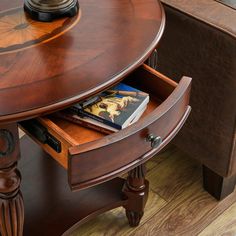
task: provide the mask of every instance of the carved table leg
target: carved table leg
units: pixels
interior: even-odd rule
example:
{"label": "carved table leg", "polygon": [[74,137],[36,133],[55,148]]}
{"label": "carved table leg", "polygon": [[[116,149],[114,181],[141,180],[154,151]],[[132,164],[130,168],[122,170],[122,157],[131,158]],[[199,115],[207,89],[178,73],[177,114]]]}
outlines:
{"label": "carved table leg", "polygon": [[22,195],[19,189],[20,185],[21,177],[19,172],[16,167],[17,165],[17,161],[19,158],[19,140],[18,136],[17,125],[10,125],[0,126],[0,236],[22,236],[23,234],[24,211]]}
{"label": "carved table leg", "polygon": [[123,192],[128,199],[128,203],[123,207],[126,209],[126,213],[130,226],[133,227],[138,226],[142,217],[144,212],[144,208],[147,201],[148,196],[149,184],[147,180],[145,180],[145,167],[144,165],[140,165],[134,169],[129,172],[128,175],[126,183],[124,187]]}

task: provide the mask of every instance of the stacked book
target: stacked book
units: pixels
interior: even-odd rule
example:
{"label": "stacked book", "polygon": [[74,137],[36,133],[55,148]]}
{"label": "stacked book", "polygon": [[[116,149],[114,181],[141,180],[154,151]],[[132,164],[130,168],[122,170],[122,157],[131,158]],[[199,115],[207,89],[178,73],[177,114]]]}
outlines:
{"label": "stacked book", "polygon": [[146,108],[149,101],[149,95],[146,93],[127,85],[123,83],[119,83],[119,84],[108,90],[97,95],[72,106],[68,109],[67,109],[56,114],[59,117],[78,124],[85,127],[97,130],[104,133],[112,133],[125,128],[139,119],[144,112]]}

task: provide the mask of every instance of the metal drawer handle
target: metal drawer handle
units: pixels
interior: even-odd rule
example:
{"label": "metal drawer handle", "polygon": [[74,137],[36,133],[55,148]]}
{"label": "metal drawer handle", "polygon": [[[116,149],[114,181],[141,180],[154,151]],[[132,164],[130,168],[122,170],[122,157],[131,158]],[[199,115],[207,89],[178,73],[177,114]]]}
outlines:
{"label": "metal drawer handle", "polygon": [[151,146],[152,148],[156,148],[159,147],[162,142],[162,138],[160,136],[156,136],[152,134],[150,134],[149,136],[148,134],[147,141],[150,142],[151,142]]}

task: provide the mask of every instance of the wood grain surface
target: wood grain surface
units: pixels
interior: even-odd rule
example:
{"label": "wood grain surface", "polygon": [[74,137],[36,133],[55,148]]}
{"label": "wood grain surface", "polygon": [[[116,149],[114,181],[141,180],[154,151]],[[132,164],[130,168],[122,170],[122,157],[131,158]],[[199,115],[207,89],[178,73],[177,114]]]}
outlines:
{"label": "wood grain surface", "polygon": [[209,236],[213,235],[216,236],[223,236],[221,235],[228,236],[235,236],[236,232],[236,217],[235,219],[236,213],[236,203],[235,203],[230,207],[221,215],[215,220],[198,235],[201,236]]}
{"label": "wood grain surface", "polygon": [[17,124],[13,124],[11,125],[0,125],[0,235],[5,236],[22,235],[23,231],[24,217],[24,213],[23,198],[20,189],[21,179],[21,175],[17,167],[17,162],[19,161],[20,153],[18,133]]}
{"label": "wood grain surface", "polygon": [[140,224],[137,228],[128,228],[125,215],[120,208],[106,213],[87,223],[75,231],[71,236],[77,236],[81,235],[86,236],[90,235],[95,236],[113,235],[120,236],[151,236],[155,235],[162,236],[195,236],[199,235],[204,236],[213,236],[228,235],[232,236],[236,234],[235,222],[236,214],[236,191],[231,195],[222,201],[218,202],[206,192],[202,189],[201,165],[191,159],[185,154],[174,146],[168,146],[167,150],[157,156],[147,163],[147,179],[149,180],[151,189],[144,216]]}
{"label": "wood grain surface", "polygon": [[56,20],[51,23],[40,22],[32,20],[29,15],[25,13],[23,7],[18,7],[16,8],[0,12],[0,32],[1,36],[0,45],[0,55],[12,52],[21,51],[27,48],[31,47],[36,46],[41,43],[45,43],[58,37],[63,34],[77,24],[81,15],[77,13],[77,16],[72,18],[63,18]]}
{"label": "wood grain surface", "polygon": [[[24,41],[32,44],[32,38],[27,38],[29,29],[30,32],[36,23],[32,21],[25,23],[25,16],[21,14],[14,27],[10,32],[13,36],[4,37],[1,42],[2,51],[10,48],[21,47],[21,51],[15,51],[0,54],[0,121],[8,122],[28,118],[57,110],[104,89],[118,81],[147,59],[161,38],[165,23],[164,12],[158,0],[126,0],[122,1],[114,0],[100,0],[98,5],[96,0],[80,0],[81,17],[79,21],[71,18],[72,22],[77,22],[70,30],[66,31],[65,26],[62,35],[50,41],[46,40],[34,47],[27,48],[21,43]],[[8,13],[8,20],[15,15],[8,9],[23,7],[23,0],[1,0],[0,5],[0,16]],[[37,28],[34,38],[38,39],[44,37],[49,38],[52,31],[50,23],[46,26]],[[0,22],[1,30],[7,31],[9,27],[1,16]],[[44,31],[45,35],[40,34]],[[66,25],[70,27],[71,23]]]}
{"label": "wood grain surface", "polygon": [[[69,148],[69,166],[68,170],[70,183],[73,190],[79,189],[111,179],[120,174],[130,170],[138,165],[147,161],[167,145],[170,141],[178,132],[185,122],[191,109],[188,105],[191,85],[191,78],[183,77],[178,86],[174,90],[173,86],[176,85],[173,81],[159,78],[154,70],[152,73],[145,71],[142,66],[137,71],[141,70],[143,73],[139,74],[139,72],[135,73],[134,79],[144,85],[145,91],[154,96],[155,94],[159,99],[159,91],[162,86],[158,85],[165,85],[164,87],[171,87],[173,92],[171,94],[166,92],[164,96],[166,100],[152,112],[127,128],[113,134],[104,137],[93,142],[85,143],[81,145]],[[153,134],[162,137],[162,142],[158,147],[154,148],[146,141],[149,134]],[[91,167],[91,163],[93,163],[93,172],[90,171]],[[140,88],[138,85],[134,87]]]}
{"label": "wood grain surface", "polygon": [[[36,141],[40,146],[63,166],[67,168],[69,181],[72,190],[82,189],[111,179],[134,168],[148,160],[170,142],[184,124],[190,112],[189,101],[189,97],[191,85],[191,78],[185,77],[177,84],[170,79],[145,65],[142,65],[124,81],[127,82],[135,81],[131,85],[149,94],[150,98],[147,111],[148,111],[139,121],[120,131],[106,136],[96,131],[81,127],[67,121],[54,119],[41,118],[37,120],[62,144],[62,152],[58,153],[50,148],[47,144]],[[151,143],[147,141],[147,137],[151,134],[161,137],[162,140],[159,146],[152,148]],[[26,132],[32,137],[31,130],[26,128],[23,123]],[[76,140],[68,143],[68,139]]]}

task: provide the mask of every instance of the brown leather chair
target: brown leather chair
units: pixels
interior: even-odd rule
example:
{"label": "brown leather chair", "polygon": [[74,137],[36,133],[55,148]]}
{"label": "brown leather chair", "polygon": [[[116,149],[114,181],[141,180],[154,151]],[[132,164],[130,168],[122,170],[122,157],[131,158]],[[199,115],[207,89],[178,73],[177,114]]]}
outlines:
{"label": "brown leather chair", "polygon": [[158,47],[158,70],[171,77],[177,80],[184,74],[193,77],[191,100],[192,112],[186,124],[180,133],[174,141],[176,145],[198,160],[203,164],[203,178],[204,188],[215,197],[218,199],[222,199],[233,191],[236,183],[236,88],[236,10],[212,0],[162,0],[166,11],[166,28],[163,39]]}

